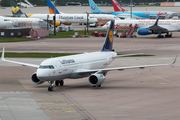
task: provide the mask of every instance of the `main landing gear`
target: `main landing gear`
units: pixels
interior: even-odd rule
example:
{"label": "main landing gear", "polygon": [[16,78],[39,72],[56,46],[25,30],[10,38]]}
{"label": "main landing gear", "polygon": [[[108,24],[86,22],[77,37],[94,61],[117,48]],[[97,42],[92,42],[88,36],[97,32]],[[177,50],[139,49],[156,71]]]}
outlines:
{"label": "main landing gear", "polygon": [[[62,80],[56,80],[55,83],[56,86],[60,86],[58,85],[63,86],[64,85],[64,81]],[[48,88],[48,91],[53,91],[54,90],[53,85],[54,81],[49,81],[50,85]]]}
{"label": "main landing gear", "polygon": [[166,37],[167,38],[172,37],[172,33],[170,34],[168,33],[164,36],[160,34],[156,37],[158,38],[162,38]]}
{"label": "main landing gear", "polygon": [[62,80],[57,80],[55,83],[56,86],[60,86],[58,85],[63,86],[64,85],[64,81]]}

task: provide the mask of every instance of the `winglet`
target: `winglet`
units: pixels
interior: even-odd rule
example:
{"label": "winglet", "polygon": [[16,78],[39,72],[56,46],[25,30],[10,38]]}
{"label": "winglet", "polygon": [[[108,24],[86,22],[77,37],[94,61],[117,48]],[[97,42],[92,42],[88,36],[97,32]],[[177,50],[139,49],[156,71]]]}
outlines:
{"label": "winglet", "polygon": [[5,61],[3,60],[6,60],[4,58],[4,54],[5,48],[3,47],[2,55],[1,56],[1,60]]}
{"label": "winglet", "polygon": [[158,25],[159,17],[158,17],[154,25]]}
{"label": "winglet", "polygon": [[180,51],[176,54],[176,56],[174,60],[171,64],[170,66],[173,67],[173,64],[175,64],[179,53]]}
{"label": "winglet", "polygon": [[112,51],[113,39],[114,34],[113,36],[114,33],[114,22],[116,21],[112,20],[110,24],[110,26],[106,36],[105,42],[101,51]]}

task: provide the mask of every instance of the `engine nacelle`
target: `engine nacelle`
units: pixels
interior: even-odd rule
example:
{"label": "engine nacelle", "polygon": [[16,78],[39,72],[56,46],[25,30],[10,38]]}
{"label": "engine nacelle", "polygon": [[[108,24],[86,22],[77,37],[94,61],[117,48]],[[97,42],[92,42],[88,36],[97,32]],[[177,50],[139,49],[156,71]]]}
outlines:
{"label": "engine nacelle", "polygon": [[[58,26],[62,25],[61,24],[61,21],[56,21],[55,25]],[[53,23],[50,23],[54,25],[54,20]]]}
{"label": "engine nacelle", "polygon": [[148,35],[153,33],[148,29],[144,28],[140,28],[139,30],[138,28],[138,34],[141,35]]}
{"label": "engine nacelle", "polygon": [[65,25],[71,25],[71,23],[62,23]]}
{"label": "engine nacelle", "polygon": [[31,76],[31,80],[36,84],[41,84],[45,82],[43,81],[42,81],[37,78],[37,74],[35,73]]}
{"label": "engine nacelle", "polygon": [[61,24],[61,22],[60,21],[56,21],[56,26],[60,26]]}
{"label": "engine nacelle", "polygon": [[104,82],[105,78],[106,77],[102,74],[93,74],[89,77],[89,81],[92,86],[96,86],[100,85]]}

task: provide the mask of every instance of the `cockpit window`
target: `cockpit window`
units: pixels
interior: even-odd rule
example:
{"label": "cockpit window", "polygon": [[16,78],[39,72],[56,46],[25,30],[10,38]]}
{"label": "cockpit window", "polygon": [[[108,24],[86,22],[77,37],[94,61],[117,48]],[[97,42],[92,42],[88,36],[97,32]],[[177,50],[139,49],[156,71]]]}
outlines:
{"label": "cockpit window", "polygon": [[109,23],[104,24],[107,25],[109,25]]}
{"label": "cockpit window", "polygon": [[42,69],[54,69],[54,66],[52,65],[40,65],[39,68]]}
{"label": "cockpit window", "polygon": [[4,19],[4,21],[11,21],[8,19]]}

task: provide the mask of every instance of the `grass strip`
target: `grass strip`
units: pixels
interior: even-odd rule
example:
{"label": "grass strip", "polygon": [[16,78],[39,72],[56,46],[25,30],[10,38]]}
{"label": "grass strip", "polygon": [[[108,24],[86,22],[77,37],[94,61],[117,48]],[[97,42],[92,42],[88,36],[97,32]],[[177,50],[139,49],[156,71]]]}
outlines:
{"label": "grass strip", "polygon": [[[75,31],[61,32],[56,32],[56,35],[50,35],[44,38],[68,38],[73,36],[74,34],[75,36],[75,32],[78,32],[78,35],[82,34],[80,35],[86,35],[85,32],[86,31],[81,30],[79,31]],[[89,30],[87,35],[91,36],[91,33],[95,30],[90,30],[90,32]],[[98,31],[96,32],[101,32],[105,33],[108,31]]]}
{"label": "grass strip", "polygon": [[5,57],[15,57],[19,58],[17,57],[28,58],[45,58],[58,57],[72,55],[78,54],[76,53],[18,53],[6,52],[5,55]]}
{"label": "grass strip", "polygon": [[18,42],[25,41],[29,41],[38,40],[36,39],[24,38],[20,37],[22,38],[9,37],[1,37],[0,39],[0,43],[3,42]]}
{"label": "grass strip", "polygon": [[[5,55],[5,57],[14,57],[21,58],[19,57],[24,58],[47,58],[56,57],[60,57],[65,56],[79,54],[77,53],[20,53],[6,52]],[[124,56],[127,57],[141,57],[156,56],[154,55],[133,55],[129,56]],[[117,54],[120,55],[124,55],[122,54]]]}

